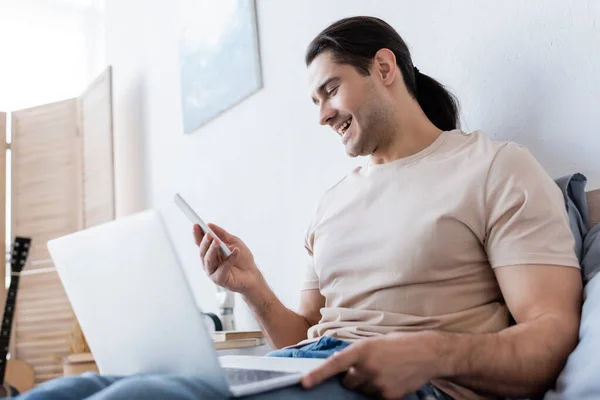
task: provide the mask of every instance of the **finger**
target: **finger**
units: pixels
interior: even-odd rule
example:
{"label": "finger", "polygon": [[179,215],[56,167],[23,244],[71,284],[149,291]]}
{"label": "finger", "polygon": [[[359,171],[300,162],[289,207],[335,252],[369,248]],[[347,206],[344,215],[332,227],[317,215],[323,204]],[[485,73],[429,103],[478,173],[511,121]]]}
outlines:
{"label": "finger", "polygon": [[204,263],[206,270],[209,275],[212,275],[217,268],[218,268],[221,263],[219,252],[219,248],[217,240],[213,240],[206,254],[204,259]]}
{"label": "finger", "polygon": [[212,223],[208,223],[209,226],[217,236],[218,237],[222,240],[226,242],[230,242],[236,237],[225,230],[225,229],[219,226]]}
{"label": "finger", "polygon": [[193,227],[193,233],[196,245],[199,246],[204,236],[204,234],[202,230],[198,224],[194,224]]}
{"label": "finger", "polygon": [[359,387],[364,385],[370,378],[370,377],[366,372],[362,371],[355,366],[352,366],[345,375],[342,381],[343,386],[349,389],[353,390]]}
{"label": "finger", "polygon": [[235,263],[239,255],[239,250],[237,247],[233,249],[230,255],[223,261],[223,265],[229,267],[233,266]]}
{"label": "finger", "polygon": [[321,383],[327,379],[347,370],[354,365],[357,364],[360,358],[360,347],[354,346],[351,345],[342,351],[335,353],[323,364],[310,372],[302,378],[302,383],[305,388],[311,388]]}
{"label": "finger", "polygon": [[201,242],[199,247],[200,251],[200,256],[202,260],[205,258],[206,253],[208,250],[213,240],[213,236],[209,234],[205,234]]}
{"label": "finger", "polygon": [[239,251],[236,247],[232,252],[232,253],[214,272],[210,277],[215,283],[222,284],[226,284],[226,280],[230,270],[238,256]]}
{"label": "finger", "polygon": [[363,384],[357,390],[364,394],[369,398],[374,397],[379,394],[381,392],[379,388],[372,382],[368,380]]}

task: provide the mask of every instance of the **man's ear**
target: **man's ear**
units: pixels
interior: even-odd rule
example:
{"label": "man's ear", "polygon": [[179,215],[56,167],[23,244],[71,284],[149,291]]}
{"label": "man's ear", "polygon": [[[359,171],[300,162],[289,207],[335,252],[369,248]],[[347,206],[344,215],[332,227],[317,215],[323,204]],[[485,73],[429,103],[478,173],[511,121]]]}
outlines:
{"label": "man's ear", "polygon": [[378,51],[375,55],[373,63],[374,72],[381,80],[384,86],[388,86],[392,84],[396,78],[397,72],[396,58],[393,52],[387,48],[383,48]]}

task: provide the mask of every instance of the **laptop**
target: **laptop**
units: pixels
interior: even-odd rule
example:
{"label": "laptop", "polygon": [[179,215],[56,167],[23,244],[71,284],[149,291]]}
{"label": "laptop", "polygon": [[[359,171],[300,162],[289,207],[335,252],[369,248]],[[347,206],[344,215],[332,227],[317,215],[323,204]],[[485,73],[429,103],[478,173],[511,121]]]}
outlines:
{"label": "laptop", "polygon": [[305,373],[321,364],[325,360],[313,359],[293,359],[247,356],[226,356],[218,357],[204,316],[199,309],[159,212],[154,209],[143,212],[49,241],[48,248],[68,297],[101,373],[111,375],[156,374],[173,374],[202,377],[203,382],[227,396],[245,396],[296,384]]}

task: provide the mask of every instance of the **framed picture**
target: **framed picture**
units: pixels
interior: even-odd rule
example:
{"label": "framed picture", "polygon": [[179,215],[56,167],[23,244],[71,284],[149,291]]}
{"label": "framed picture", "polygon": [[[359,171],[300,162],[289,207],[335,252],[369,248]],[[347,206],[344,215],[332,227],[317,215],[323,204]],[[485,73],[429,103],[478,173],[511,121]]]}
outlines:
{"label": "framed picture", "polygon": [[191,133],[262,88],[262,80],[256,16],[256,5],[254,0],[181,0],[179,11],[180,30],[179,51],[179,58],[182,104],[182,113],[184,132]]}

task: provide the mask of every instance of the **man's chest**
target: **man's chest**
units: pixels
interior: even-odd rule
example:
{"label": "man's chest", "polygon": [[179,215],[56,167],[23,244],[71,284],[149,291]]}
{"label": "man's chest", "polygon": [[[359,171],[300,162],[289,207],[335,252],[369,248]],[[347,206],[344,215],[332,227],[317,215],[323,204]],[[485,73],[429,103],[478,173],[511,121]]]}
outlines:
{"label": "man's chest", "polygon": [[388,183],[359,188],[362,190],[340,190],[323,211],[315,228],[313,249],[315,270],[323,287],[327,287],[344,282],[355,285],[364,280],[392,281],[398,284],[409,284],[431,279],[442,279],[456,274],[456,269],[465,263],[480,262],[486,258],[481,245],[480,208],[473,198],[457,192],[451,185],[440,184],[428,191],[414,185]]}

